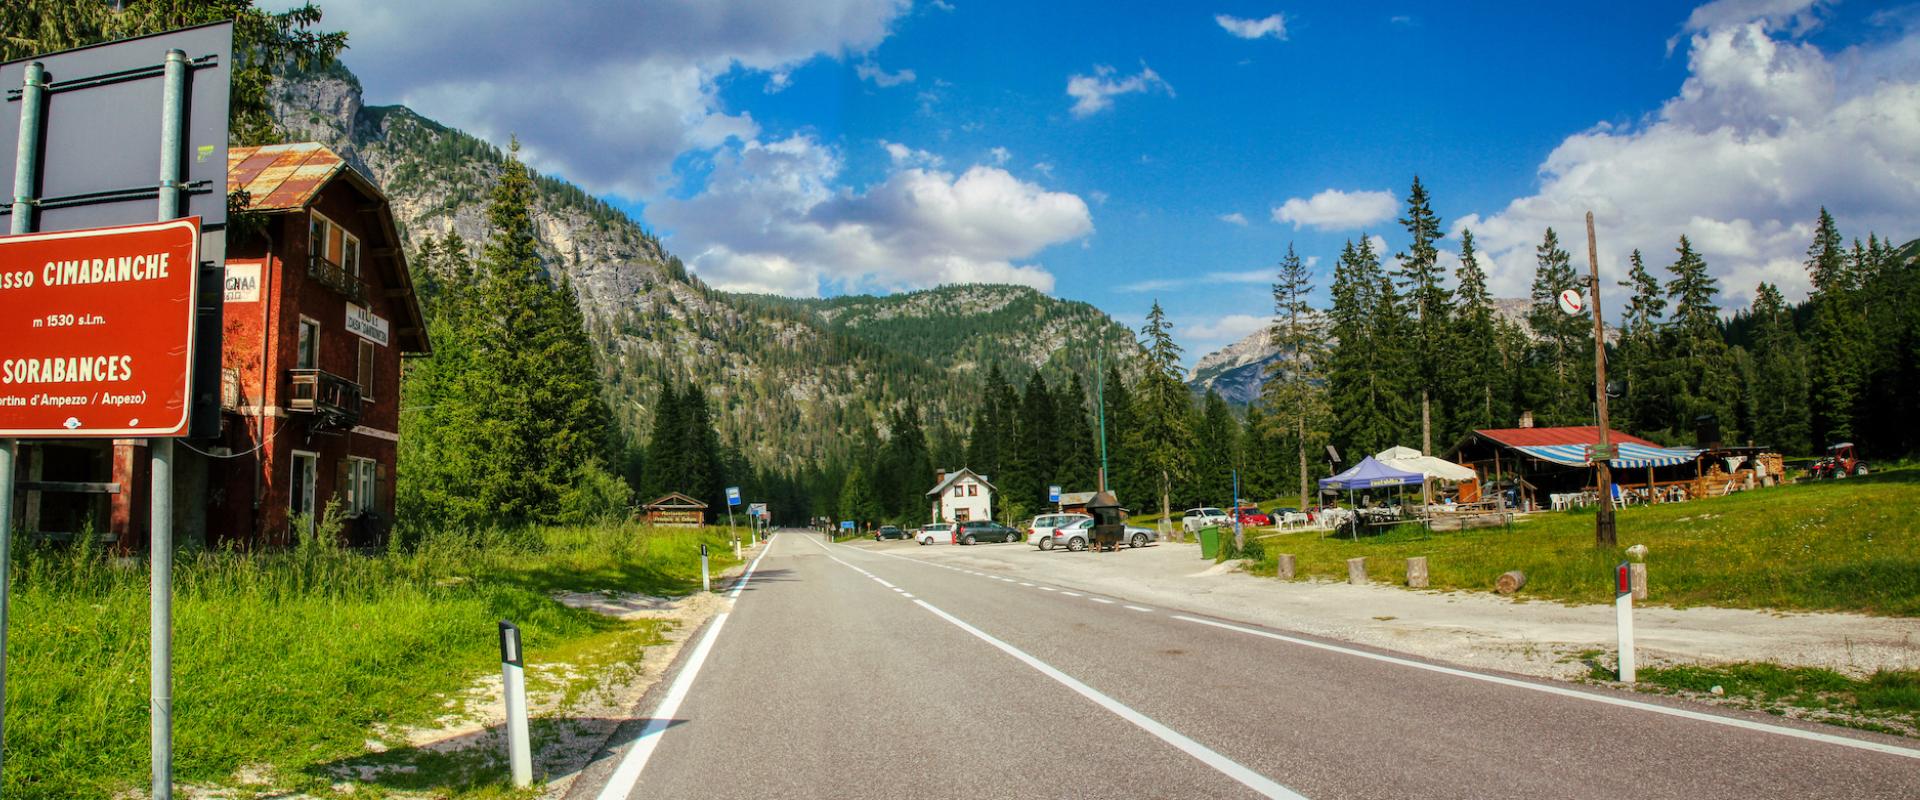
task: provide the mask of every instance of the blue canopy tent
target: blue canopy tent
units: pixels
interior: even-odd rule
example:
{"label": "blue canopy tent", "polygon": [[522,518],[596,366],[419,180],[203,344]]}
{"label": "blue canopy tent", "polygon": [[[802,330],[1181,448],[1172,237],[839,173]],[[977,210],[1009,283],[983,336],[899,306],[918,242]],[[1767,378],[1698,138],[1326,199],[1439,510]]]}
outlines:
{"label": "blue canopy tent", "polygon": [[[1351,468],[1332,477],[1320,479],[1319,484],[1322,491],[1347,490],[1352,502],[1351,493],[1356,490],[1380,488],[1393,488],[1424,485],[1425,477],[1422,473],[1404,471],[1390,467],[1369,455]],[[1353,537],[1357,540],[1360,524],[1356,515],[1353,527]]]}
{"label": "blue canopy tent", "polygon": [[1320,479],[1319,483],[1321,490],[1349,490],[1422,485],[1424,481],[1424,474],[1402,471],[1388,466],[1371,456],[1367,456],[1354,466],[1332,477]]}

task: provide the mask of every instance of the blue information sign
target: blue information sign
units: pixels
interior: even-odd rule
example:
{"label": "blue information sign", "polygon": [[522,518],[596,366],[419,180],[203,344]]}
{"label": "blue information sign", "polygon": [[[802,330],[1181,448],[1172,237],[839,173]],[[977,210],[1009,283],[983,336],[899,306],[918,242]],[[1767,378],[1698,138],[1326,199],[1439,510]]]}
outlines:
{"label": "blue information sign", "polygon": [[726,490],[727,501],[729,506],[737,506],[741,505],[741,499],[740,492],[738,487],[727,487]]}
{"label": "blue information sign", "polygon": [[1061,487],[1057,485],[1049,485],[1049,501],[1059,503],[1061,496]]}
{"label": "blue information sign", "polygon": [[840,522],[840,527],[843,529],[850,530],[855,528],[855,522],[851,520],[845,520]]}

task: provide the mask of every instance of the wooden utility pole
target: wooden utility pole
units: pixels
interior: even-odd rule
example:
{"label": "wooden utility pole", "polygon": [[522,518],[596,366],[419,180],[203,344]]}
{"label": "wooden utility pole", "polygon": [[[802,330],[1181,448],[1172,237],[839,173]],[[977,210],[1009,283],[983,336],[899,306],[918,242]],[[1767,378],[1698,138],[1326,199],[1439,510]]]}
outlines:
{"label": "wooden utility pole", "polygon": [[[1422,388],[1422,429],[1423,439],[1422,456],[1432,456],[1430,401],[1429,389]],[[1432,505],[1431,481],[1423,475],[1423,505],[1428,506]],[[1423,509],[1423,514],[1428,513]]]}
{"label": "wooden utility pole", "polygon": [[1594,461],[1597,472],[1598,510],[1596,516],[1596,548],[1612,548],[1617,544],[1615,518],[1611,489],[1610,460],[1612,454],[1608,408],[1606,358],[1604,346],[1604,330],[1600,296],[1596,239],[1593,215],[1590,210],[1586,215],[1586,221],[1590,263],[1590,303],[1594,326],[1594,344],[1596,382],[1595,390],[1598,421],[1598,435]]}

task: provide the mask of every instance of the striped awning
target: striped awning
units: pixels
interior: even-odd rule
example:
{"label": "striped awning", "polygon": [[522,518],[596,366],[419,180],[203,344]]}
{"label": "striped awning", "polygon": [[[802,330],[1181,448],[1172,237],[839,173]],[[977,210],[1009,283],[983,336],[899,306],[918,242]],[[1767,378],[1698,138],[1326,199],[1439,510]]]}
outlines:
{"label": "striped awning", "polygon": [[[1611,467],[1625,469],[1669,466],[1688,463],[1696,459],[1703,451],[1696,449],[1666,448],[1630,443],[1621,443],[1614,446],[1617,451],[1616,456],[1609,461]],[[1562,443],[1561,445],[1525,446],[1515,448],[1536,458],[1567,466],[1589,466],[1587,446]]]}

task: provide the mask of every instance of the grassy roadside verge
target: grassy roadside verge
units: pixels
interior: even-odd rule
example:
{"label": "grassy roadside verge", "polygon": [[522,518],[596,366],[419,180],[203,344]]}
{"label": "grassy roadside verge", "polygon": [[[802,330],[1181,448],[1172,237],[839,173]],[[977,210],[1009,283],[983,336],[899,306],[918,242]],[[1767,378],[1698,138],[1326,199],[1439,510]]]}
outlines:
{"label": "grassy roadside verge", "polygon": [[1508,570],[1524,570],[1529,580],[1520,596],[1580,603],[1610,601],[1609,570],[1632,544],[1647,544],[1651,604],[1851,612],[1896,616],[1920,616],[1920,470],[1908,468],[1859,479],[1794,485],[1686,503],[1626,508],[1618,515],[1618,548],[1602,550],[1593,547],[1593,511],[1542,514],[1507,528],[1433,534],[1411,525],[1355,541],[1323,537],[1312,532],[1260,538],[1250,572],[1272,576],[1278,553],[1295,554],[1299,576],[1345,579],[1347,558],[1365,556],[1372,580],[1404,584],[1406,557],[1427,556],[1434,589],[1491,590],[1498,575]]}
{"label": "grassy roadside verge", "polygon": [[[1815,668],[1792,668],[1763,663],[1739,663],[1713,666],[1684,665],[1661,668],[1638,669],[1636,690],[1686,697],[1707,702],[1899,736],[1920,737],[1920,670],[1886,670],[1858,679],[1830,670]],[[1615,665],[1603,653],[1586,653],[1591,681],[1610,682],[1615,678]]]}
{"label": "grassy roadside verge", "polygon": [[[293,551],[266,554],[182,553],[175,559],[175,771],[180,783],[228,783],[239,768],[269,767],[284,789],[322,788],[336,780],[325,766],[362,754],[373,727],[425,724],[443,711],[444,698],[497,666],[496,621],[509,618],[521,626],[530,662],[599,641],[626,641],[651,632],[552,600],[554,590],[614,590],[662,595],[699,589],[699,543],[709,543],[716,572],[735,563],[724,529],[651,529],[633,525],[514,532],[442,533],[428,537],[415,552],[367,557],[309,543]],[[14,561],[4,795],[11,798],[106,797],[144,784],[147,772],[147,573],[144,560],[122,565],[95,552],[66,548],[22,548]]]}

